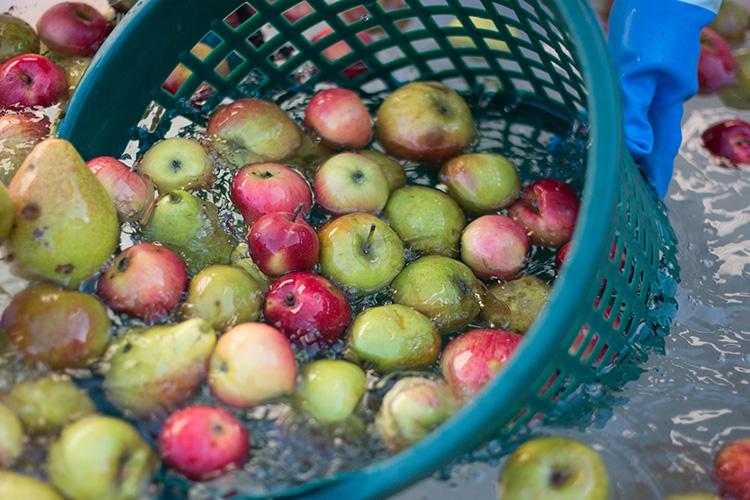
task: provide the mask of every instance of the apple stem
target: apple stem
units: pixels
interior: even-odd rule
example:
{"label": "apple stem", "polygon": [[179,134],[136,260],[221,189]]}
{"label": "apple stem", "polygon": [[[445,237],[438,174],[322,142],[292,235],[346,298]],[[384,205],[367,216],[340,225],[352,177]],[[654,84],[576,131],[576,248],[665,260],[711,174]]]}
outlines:
{"label": "apple stem", "polygon": [[304,207],[304,203],[300,203],[295,209],[293,213],[292,222],[295,222],[302,211]]}
{"label": "apple stem", "polygon": [[372,242],[373,236],[374,238],[374,233],[376,229],[376,225],[372,224],[370,227],[368,235],[363,245],[362,250],[362,251],[364,255],[368,255],[371,248]]}

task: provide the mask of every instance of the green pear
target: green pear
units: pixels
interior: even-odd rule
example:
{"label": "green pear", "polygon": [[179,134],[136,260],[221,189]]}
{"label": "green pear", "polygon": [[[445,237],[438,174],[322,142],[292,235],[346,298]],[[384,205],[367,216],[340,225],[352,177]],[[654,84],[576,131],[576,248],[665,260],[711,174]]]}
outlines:
{"label": "green pear", "polygon": [[33,27],[20,18],[7,14],[0,14],[0,64],[1,64],[14,57],[25,54],[35,54],[40,52],[40,41]]}
{"label": "green pear", "polygon": [[609,480],[606,468],[596,451],[585,445],[571,439],[560,437],[544,437],[527,441],[510,456],[501,473],[498,491],[498,497],[505,500],[546,499],[553,500],[606,500],[609,496]]}
{"label": "green pear", "polygon": [[551,289],[550,285],[536,277],[528,275],[510,281],[497,283],[489,288],[484,298],[482,312],[482,318],[491,323],[494,328],[524,333],[529,329],[546,303]]}
{"label": "green pear", "polygon": [[3,402],[18,415],[27,431],[32,434],[47,434],[55,432],[68,423],[81,417],[95,412],[96,408],[86,392],[78,388],[67,376],[59,375],[50,375],[39,379],[16,384],[7,395],[3,398]]}
{"label": "green pear", "polygon": [[146,239],[159,242],[176,253],[182,258],[191,274],[195,274],[211,264],[229,264],[233,247],[227,235],[222,230],[218,216],[218,208],[208,201],[204,201],[185,191],[177,190],[162,196],[157,202],[145,232]]}
{"label": "green pear", "polygon": [[13,499],[24,500],[22,499],[37,500],[63,500],[63,498],[50,486],[34,478],[13,472],[12,471],[0,471],[0,498],[12,500]]}
{"label": "green pear", "polygon": [[7,406],[0,404],[0,466],[7,468],[12,466],[22,452],[25,438],[21,421],[15,413]]}
{"label": "green pear", "polygon": [[403,241],[405,245],[415,251],[427,254],[436,254],[452,257],[457,255],[462,231],[466,225],[466,220],[463,212],[457,203],[446,194],[436,189],[420,186],[408,186],[396,190],[391,194],[384,211],[390,225]]}
{"label": "green pear", "polygon": [[257,265],[253,261],[249,254],[249,248],[247,243],[239,243],[234,249],[230,257],[232,267],[233,266],[242,269],[253,279],[264,293],[267,292],[270,287],[271,281],[269,277],[263,273]]}
{"label": "green pear", "polygon": [[51,482],[68,498],[79,500],[125,500],[149,497],[147,490],[153,473],[158,463],[156,456],[134,427],[122,420],[111,417],[92,415],[76,421],[64,428],[59,437],[49,448],[47,468]]}
{"label": "green pear", "polygon": [[104,358],[104,388],[108,399],[120,409],[136,416],[144,416],[179,403],[193,395],[205,378],[208,360],[216,343],[216,333],[204,319],[196,318],[177,324],[130,330],[113,343]]}
{"label": "green pear", "polygon": [[98,271],[115,250],[119,236],[119,226],[115,207],[110,196],[71,144],[61,139],[46,139],[34,148],[10,183],[9,190],[14,209],[15,226],[9,238],[15,262],[23,273],[74,288]]}
{"label": "green pear", "polygon": [[264,290],[260,284],[241,268],[224,265],[214,265],[206,268],[197,274],[191,281],[187,297],[181,308],[181,316],[183,320],[194,318],[203,318],[214,328],[219,331],[224,331],[239,323],[254,322],[258,320],[260,310],[263,305]]}
{"label": "green pear", "polygon": [[442,256],[426,256],[415,261],[405,268],[392,283],[395,302],[411,307],[431,319],[441,333],[445,334],[463,329],[479,314],[481,298],[484,292],[482,284],[464,263]]}
{"label": "green pear", "polygon": [[0,183],[0,243],[6,239],[9,235],[12,227],[13,219],[13,205],[8,190],[4,184]]}
{"label": "green pear", "polygon": [[367,378],[365,372],[358,366],[347,361],[339,360],[318,360],[307,365],[302,369],[301,382],[295,394],[295,398],[302,409],[324,424],[340,422],[347,419],[354,411],[367,390]]}

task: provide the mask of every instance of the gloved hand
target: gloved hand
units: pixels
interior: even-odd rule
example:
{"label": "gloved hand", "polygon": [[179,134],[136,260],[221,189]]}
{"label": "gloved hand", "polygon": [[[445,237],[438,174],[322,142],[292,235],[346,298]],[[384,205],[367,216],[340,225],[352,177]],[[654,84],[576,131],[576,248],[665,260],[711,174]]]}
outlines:
{"label": "gloved hand", "polygon": [[666,193],[674,170],[674,161],[681,143],[681,124],[684,102],[698,91],[697,68],[700,52],[700,31],[715,17],[722,0],[616,0],[609,19],[609,48],[619,75],[624,103],[625,137],[630,152],[662,198]]}

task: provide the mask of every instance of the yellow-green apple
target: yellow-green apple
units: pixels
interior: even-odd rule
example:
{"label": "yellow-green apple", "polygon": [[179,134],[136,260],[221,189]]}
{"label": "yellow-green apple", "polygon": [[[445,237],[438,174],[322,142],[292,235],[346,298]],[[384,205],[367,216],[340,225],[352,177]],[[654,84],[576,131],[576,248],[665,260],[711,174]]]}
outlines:
{"label": "yellow-green apple", "polygon": [[44,12],[37,22],[37,29],[40,38],[47,48],[55,54],[65,56],[92,56],[97,52],[112,29],[112,24],[95,8],[85,3],[79,2],[62,2],[54,5]]}
{"label": "yellow-green apple", "polygon": [[178,304],[187,286],[188,276],[184,263],[177,255],[165,247],[147,243],[139,243],[120,253],[100,278],[97,287],[97,293],[113,311],[143,319],[150,323],[165,319]]}
{"label": "yellow-green apple", "polygon": [[425,254],[438,254],[452,257],[457,255],[461,233],[467,223],[464,214],[456,202],[443,192],[432,188],[421,186],[406,186],[392,192],[385,208],[384,213],[389,223],[409,249]]}
{"label": "yellow-green apple", "polygon": [[371,214],[359,213],[351,213],[337,218],[322,227],[319,232],[321,248],[320,259],[322,274],[340,285],[346,290],[356,294],[365,294],[379,290],[389,285],[402,269],[405,261],[403,244],[396,233],[384,222]]}
{"label": "yellow-green apple", "polygon": [[283,161],[293,157],[302,144],[302,132],[292,119],[278,106],[272,102],[259,99],[241,99],[217,109],[210,117],[207,128],[207,135],[212,146],[221,157],[236,168],[255,163]]}
{"label": "yellow-green apple", "polygon": [[294,213],[274,212],[263,215],[251,227],[248,234],[248,242],[249,250],[251,257],[265,275],[276,277],[295,271],[310,271],[318,261],[319,251],[319,241],[316,231],[298,214],[304,206],[300,204]]}
{"label": "yellow-green apple", "polygon": [[217,399],[228,405],[240,408],[247,408],[271,399],[290,394],[294,388],[297,373],[296,362],[289,340],[277,328],[261,323],[243,323],[232,328],[220,338],[211,357],[208,380],[211,391]]}
{"label": "yellow-green apple", "polygon": [[388,182],[382,170],[377,163],[358,153],[347,152],[338,154],[326,160],[315,174],[313,186],[317,203],[325,210],[337,215],[355,212],[379,212],[385,207],[390,191]]}
{"label": "yellow-green apple", "polygon": [[526,275],[510,281],[496,283],[489,288],[484,298],[481,316],[494,327],[523,334],[529,329],[543,308],[546,304],[550,291],[550,285],[535,276]]}
{"label": "yellow-green apple", "polygon": [[50,135],[50,123],[47,117],[26,113],[18,114],[8,114],[0,115],[0,182],[8,184],[25,159],[32,150],[34,146]]}
{"label": "yellow-green apple", "polygon": [[518,198],[520,191],[520,180],[514,165],[502,155],[490,153],[470,153],[453,158],[444,164],[440,171],[439,176],[440,181],[446,185],[449,193],[467,212],[477,215],[493,213],[509,206]]}
{"label": "yellow-green apple", "polygon": [[455,393],[466,399],[476,396],[484,386],[490,382],[503,367],[519,345],[523,337],[514,333],[490,329],[476,329],[467,332],[454,339],[446,346],[441,359],[441,370],[445,379]]}
{"label": "yellow-green apple", "polygon": [[301,216],[306,216],[312,205],[312,194],[309,186],[302,175],[286,165],[278,163],[260,163],[247,166],[239,170],[233,180],[231,193],[232,199],[245,220],[246,224],[250,227],[263,215],[274,212],[282,212],[293,213],[302,204]]}
{"label": "yellow-green apple", "polygon": [[509,207],[509,215],[518,221],[525,227],[533,244],[557,248],[563,245],[571,239],[576,224],[580,203],[578,196],[571,186],[561,181],[550,179],[542,179],[528,186],[522,191],[521,198]]}
{"label": "yellow-green apple", "polygon": [[474,220],[465,228],[461,236],[461,258],[472,270],[476,276],[482,279],[498,278],[503,279],[513,278],[525,266],[530,248],[529,239],[523,226],[518,222],[508,217],[500,215],[485,215]]}
{"label": "yellow-green apple", "polygon": [[25,441],[26,440],[22,423],[18,416],[6,405],[0,403],[0,467],[7,468],[11,468],[22,453]]}
{"label": "yellow-green apple", "polygon": [[378,151],[370,150],[361,150],[358,153],[377,163],[380,167],[386,179],[391,192],[406,185],[406,175],[402,165],[392,158]]}
{"label": "yellow-green apple", "polygon": [[222,408],[205,406],[190,406],[176,412],[169,416],[162,426],[158,439],[160,453],[165,463],[191,480],[202,481],[216,478],[232,470],[242,467],[249,456],[250,446],[248,431],[236,417]]}
{"label": "yellow-green apple", "polygon": [[334,88],[321,91],[315,94],[306,107],[304,122],[324,143],[333,148],[348,149],[361,149],[368,145],[372,139],[373,131],[373,123],[369,112],[360,98],[356,93],[348,89],[340,88]]}
{"label": "yellow-green apple", "polygon": [[481,298],[484,292],[483,286],[466,265],[456,260],[442,256],[425,256],[411,263],[397,276],[392,285],[394,292],[394,302],[411,307],[431,319],[441,333],[445,334],[463,329],[479,314]]}
{"label": "yellow-green apple", "polygon": [[277,328],[296,344],[321,347],[332,344],[339,339],[351,320],[351,310],[344,294],[325,278],[316,274],[301,272],[295,272],[282,277],[274,282],[268,292],[264,308],[265,321]]}
{"label": "yellow-green apple", "polygon": [[476,131],[471,111],[462,97],[452,89],[439,82],[413,82],[398,89],[385,99],[377,113],[377,140],[391,156],[398,158],[431,165],[438,165],[461,153],[475,141]]}
{"label": "yellow-green apple", "polygon": [[9,499],[57,500],[63,500],[63,498],[49,485],[35,478],[7,470],[0,470],[0,498]]}
{"label": "yellow-green apple", "polygon": [[200,143],[193,139],[174,137],[157,142],[144,155],[138,167],[140,172],[150,178],[162,194],[170,191],[209,188],[214,182],[213,165],[206,151]]}
{"label": "yellow-green apple", "polygon": [[142,176],[131,170],[123,163],[115,158],[103,156],[87,161],[87,166],[102,184],[110,195],[115,205],[121,222],[132,221],[148,221],[154,202],[154,186],[149,177]]}
{"label": "yellow-green apple", "polygon": [[295,400],[304,411],[323,424],[334,424],[345,420],[350,417],[356,409],[367,390],[367,378],[365,373],[358,365],[342,360],[325,359],[316,361],[304,366],[301,372],[301,381],[295,393]]}
{"label": "yellow-green apple", "polygon": [[68,86],[65,71],[46,57],[35,54],[25,54],[10,59],[0,66],[0,108],[45,106],[49,106],[57,102],[66,95]]}
{"label": "yellow-green apple", "polygon": [[498,496],[504,500],[544,499],[605,500],[609,498],[609,480],[606,468],[598,453],[588,446],[571,439],[560,437],[544,437],[527,441],[510,456],[501,473],[498,491]]}

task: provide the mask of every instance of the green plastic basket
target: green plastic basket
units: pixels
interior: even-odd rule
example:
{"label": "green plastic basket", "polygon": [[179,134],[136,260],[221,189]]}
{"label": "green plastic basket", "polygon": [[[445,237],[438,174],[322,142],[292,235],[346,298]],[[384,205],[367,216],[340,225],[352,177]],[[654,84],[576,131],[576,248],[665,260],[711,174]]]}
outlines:
{"label": "green plastic basket", "polygon": [[[408,80],[441,80],[465,92],[496,92],[557,111],[560,116],[586,120],[590,141],[581,212],[568,263],[556,283],[548,305],[507,367],[485,392],[425,440],[395,456],[365,468],[318,480],[273,496],[306,495],[327,498],[376,498],[390,494],[420,479],[495,435],[514,436],[531,422],[561,411],[581,384],[590,381],[613,368],[658,316],[658,303],[674,294],[664,272],[675,277],[674,237],[662,207],[623,147],[619,91],[599,25],[585,0],[443,0],[427,1],[405,0],[406,7],[388,11],[378,2],[307,0],[313,12],[292,24],[283,14],[301,0],[142,0],[126,17],[100,51],[72,99],[58,135],[71,141],[85,157],[122,154],[131,139],[144,146],[166,134],[178,114],[193,120],[199,115],[185,102],[206,83],[217,91],[204,105],[211,109],[225,97],[275,94],[282,105],[295,98],[295,90],[324,80],[373,93],[394,89]],[[178,63],[192,74],[174,96],[161,87]],[[342,40],[354,51],[338,60],[328,60],[321,51]],[[210,39],[215,48],[203,61],[189,51],[198,41]],[[332,34],[312,44],[307,33],[324,24],[334,29]],[[350,24],[343,13],[364,5],[368,15]],[[381,32],[371,43],[363,43],[358,33],[375,29]],[[347,69],[358,63],[368,69],[351,80]],[[226,78],[215,71],[224,60],[234,68]],[[139,126],[145,116],[163,118],[147,127]],[[493,23],[496,30],[471,21],[472,16]],[[453,36],[472,41],[459,47]],[[259,45],[257,32],[265,34],[265,42]],[[457,18],[463,26],[450,25]]]}

